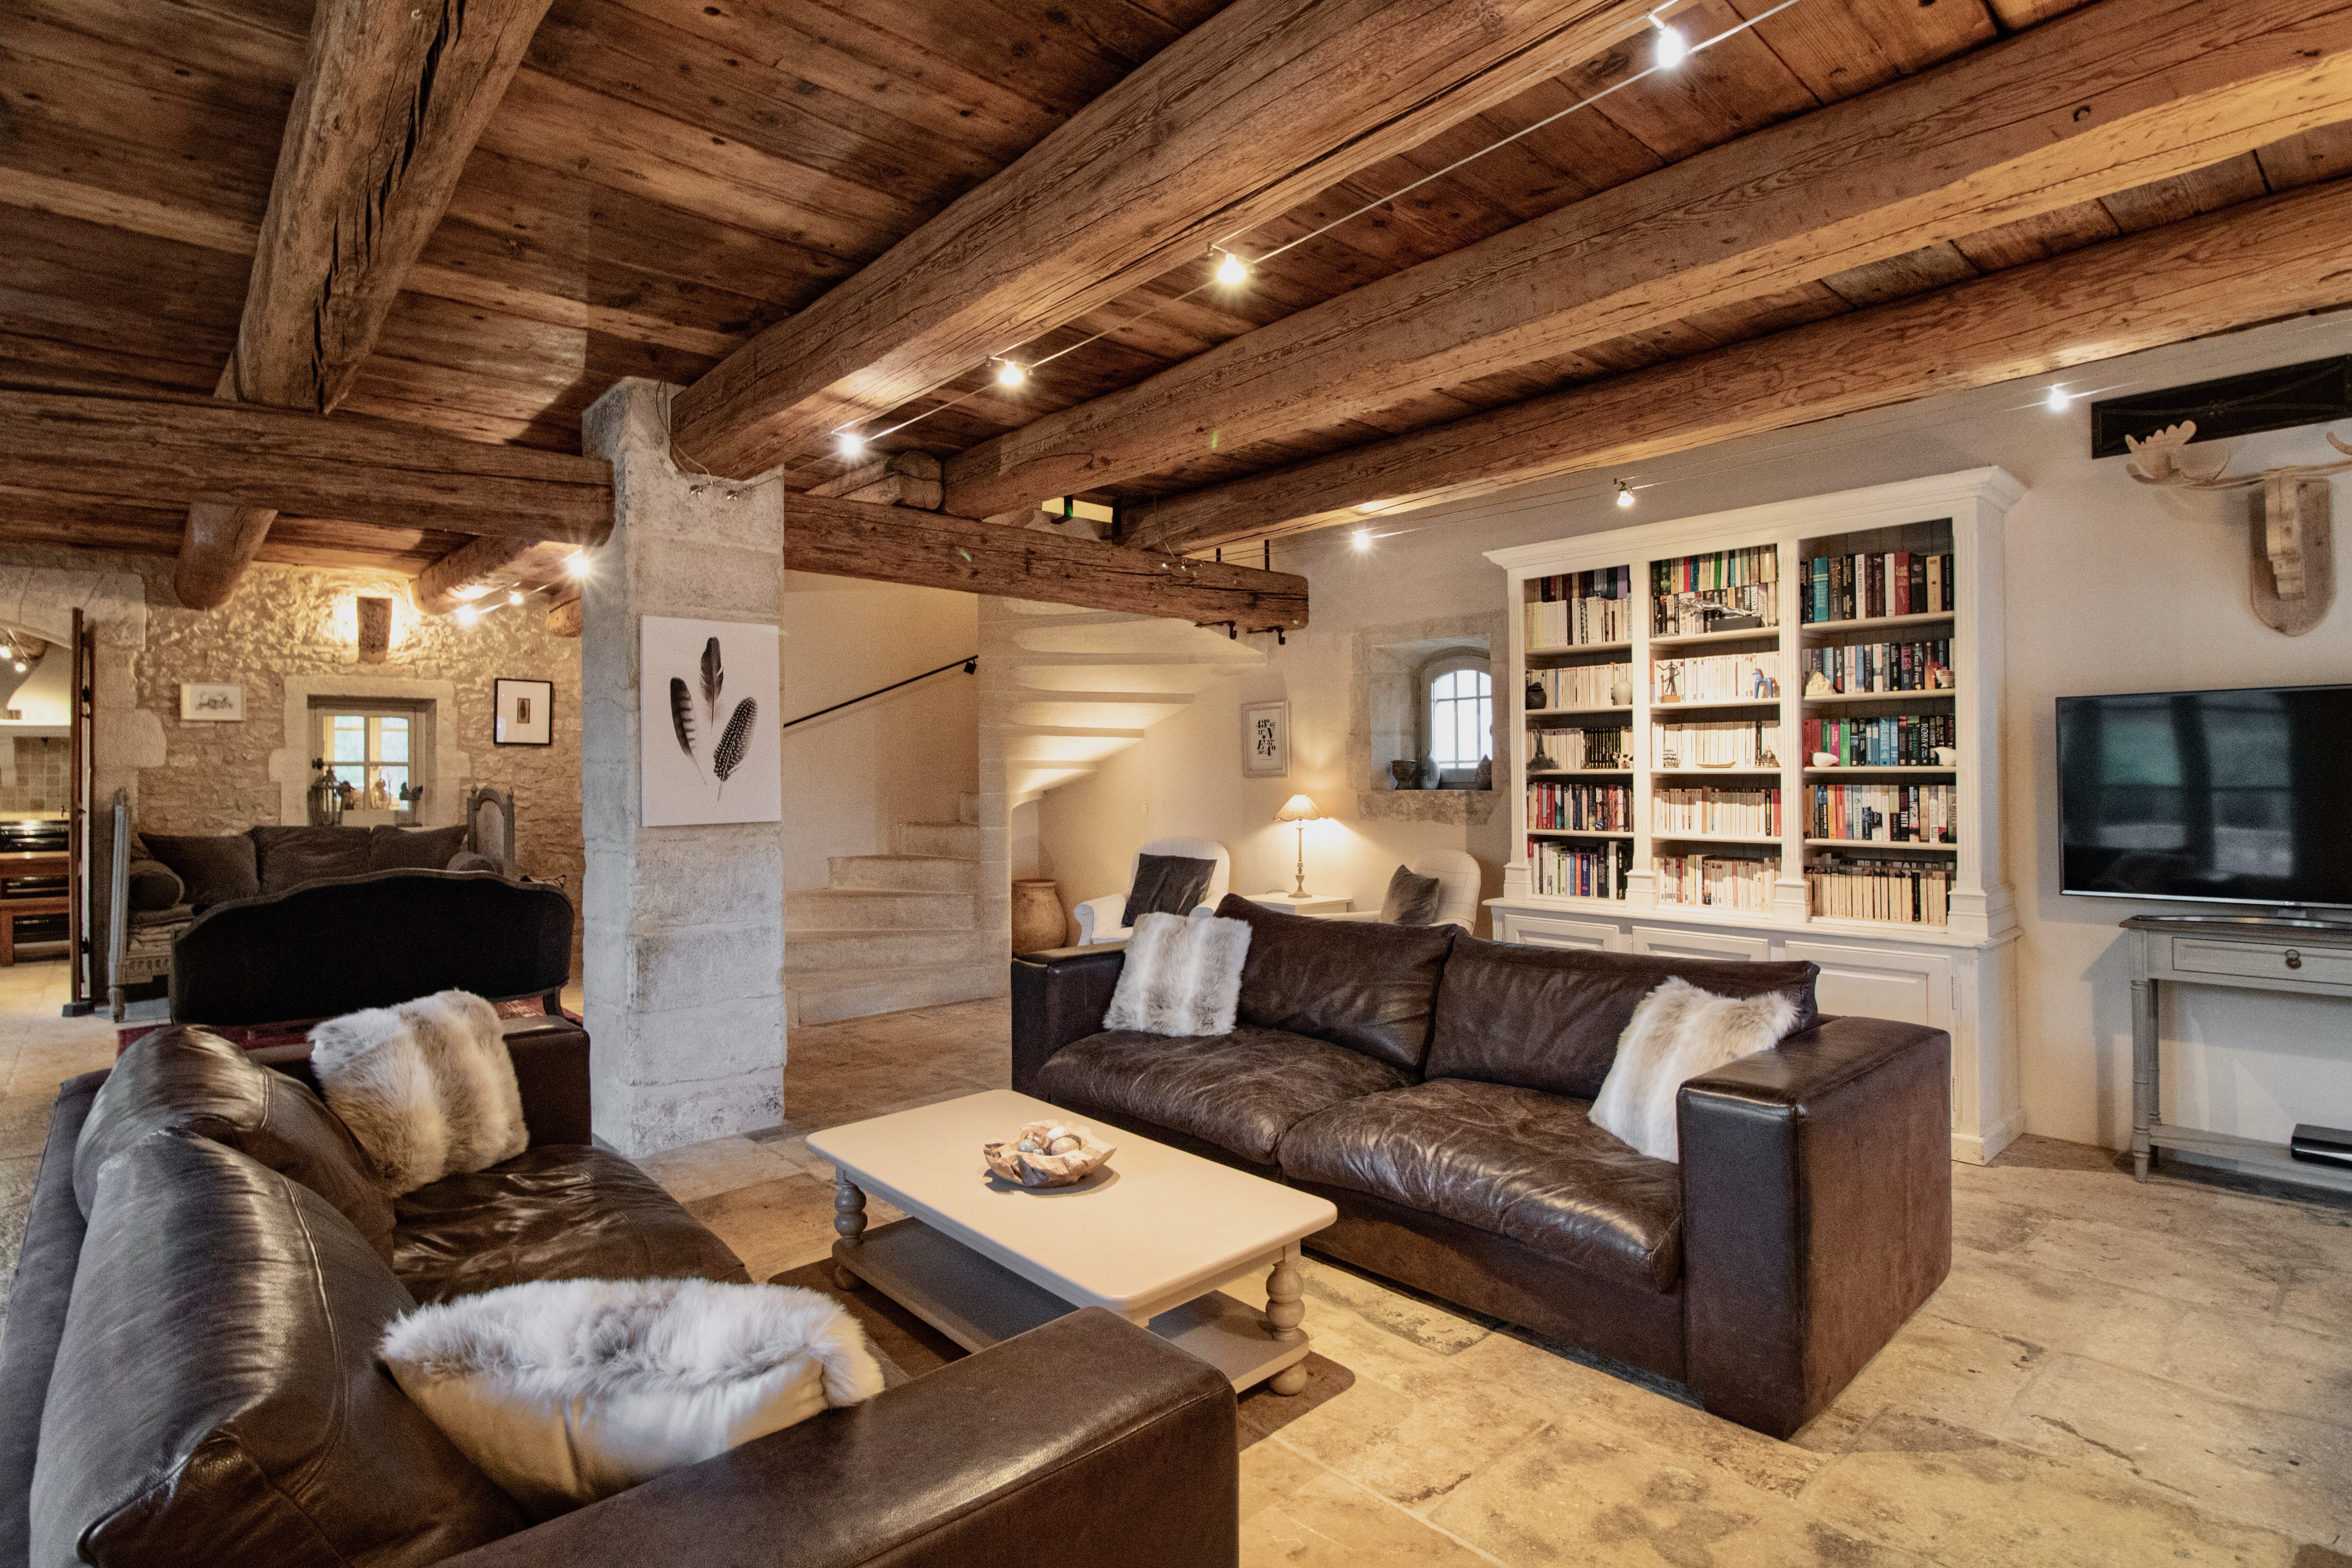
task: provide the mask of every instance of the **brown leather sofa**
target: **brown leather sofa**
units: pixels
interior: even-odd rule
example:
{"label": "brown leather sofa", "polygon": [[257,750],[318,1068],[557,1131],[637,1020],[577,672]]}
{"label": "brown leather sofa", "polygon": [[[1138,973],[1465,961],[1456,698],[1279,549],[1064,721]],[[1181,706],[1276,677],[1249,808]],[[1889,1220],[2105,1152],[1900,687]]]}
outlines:
{"label": "brown leather sofa", "polygon": [[[1885,1020],[1816,1016],[1812,963],[1719,962],[1489,943],[1454,930],[1314,921],[1227,897],[1217,912],[1253,926],[1234,1031],[1220,1037],[1176,1038],[1102,1029],[1125,952],[1103,946],[1021,955],[1013,962],[1013,1085],[1070,1110],[1326,1196],[1340,1214],[1307,1247],[1419,1290],[1685,1383],[1714,1414],[1785,1437],[1823,1408],[1944,1279],[1950,1260],[1948,1036]],[[1799,1028],[1776,1047],[1685,1083],[1678,1095],[1680,1163],[1647,1158],[1591,1123],[1588,1114],[1635,1004],[1669,974],[1725,995],[1784,990],[1800,999]]]}
{"label": "brown leather sofa", "polygon": [[919,1377],[574,1512],[532,1526],[406,1400],[374,1358],[383,1322],[415,1303],[553,1277],[745,1279],[735,1255],[630,1162],[590,1142],[587,1037],[565,1018],[508,1021],[531,1146],[515,1161],[388,1200],[368,1177],[357,1145],[308,1082],[307,1047],[248,1053],[202,1029],[174,1026],[138,1041],[110,1073],[77,1078],[60,1089],[34,1191],[0,1358],[0,1568],[61,1563],[302,1563],[628,1564],[689,1560],[699,1565],[963,1564],[1025,1560],[1043,1541],[1057,1562],[1123,1562],[1144,1542],[1155,1563],[1230,1566],[1237,1558],[1235,1405],[1229,1384],[1206,1364],[1106,1311],[1081,1311]]}

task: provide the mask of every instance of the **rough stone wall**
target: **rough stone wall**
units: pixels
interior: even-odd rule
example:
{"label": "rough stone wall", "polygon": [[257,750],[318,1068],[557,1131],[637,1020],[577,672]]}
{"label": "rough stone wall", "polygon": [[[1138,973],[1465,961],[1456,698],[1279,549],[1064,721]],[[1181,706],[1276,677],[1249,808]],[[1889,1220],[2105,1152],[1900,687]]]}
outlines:
{"label": "rough stone wall", "polygon": [[[312,754],[309,737],[285,735],[285,682],[290,676],[448,681],[456,689],[456,712],[445,716],[446,746],[467,758],[465,784],[509,787],[516,795],[520,864],[536,878],[563,877],[577,905],[584,866],[580,812],[580,643],[547,632],[543,598],[487,613],[472,626],[418,615],[411,605],[406,577],[375,570],[256,564],[228,603],[213,613],[185,610],[173,593],[168,558],[13,547],[0,552],[0,568],[16,565],[133,572],[146,584],[147,636],[132,664],[138,708],[160,721],[165,744],[163,765],[142,767],[138,777],[138,819],[142,828],[174,834],[225,833],[283,820],[283,786],[271,773],[270,754],[284,748]],[[543,749],[494,746],[492,681],[500,677],[550,680],[554,688],[553,744]],[[395,604],[394,647],[383,664],[361,664],[356,658],[354,599],[360,595],[389,596]],[[246,718],[236,722],[182,721],[178,689],[183,681],[242,685]],[[444,820],[457,820],[462,801],[447,803]]]}

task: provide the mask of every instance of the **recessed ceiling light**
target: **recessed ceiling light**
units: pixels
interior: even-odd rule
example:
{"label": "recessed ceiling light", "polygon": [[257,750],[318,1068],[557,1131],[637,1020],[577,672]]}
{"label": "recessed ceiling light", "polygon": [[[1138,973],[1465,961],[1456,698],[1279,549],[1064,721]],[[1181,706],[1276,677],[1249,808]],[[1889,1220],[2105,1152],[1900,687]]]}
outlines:
{"label": "recessed ceiling light", "polygon": [[1239,256],[1230,251],[1224,251],[1213,275],[1216,282],[1227,286],[1234,286],[1244,282],[1249,275],[1248,268]]}

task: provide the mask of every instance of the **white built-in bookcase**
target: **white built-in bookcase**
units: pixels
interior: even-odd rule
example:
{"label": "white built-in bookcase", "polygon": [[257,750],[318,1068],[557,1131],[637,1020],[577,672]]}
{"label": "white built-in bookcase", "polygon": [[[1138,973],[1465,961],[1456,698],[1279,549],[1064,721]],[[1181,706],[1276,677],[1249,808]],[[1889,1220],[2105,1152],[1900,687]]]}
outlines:
{"label": "white built-in bookcase", "polygon": [[[2010,950],[2016,933],[2000,843],[2001,523],[2023,488],[2000,468],[1985,468],[1718,513],[1650,523],[1487,553],[1508,575],[1509,668],[1496,682],[1508,760],[1514,854],[1492,911],[1498,939],[1547,945],[1819,963],[1821,1010],[1902,1019],[1947,1029],[1954,1037],[1953,1147],[1956,1158],[1987,1161],[2021,1131]],[[1814,557],[1895,552],[1950,554],[1952,608],[1924,614],[1809,622],[1801,601]],[[1745,550],[1749,569],[1770,562],[1765,626],[1662,635],[1652,574],[1658,563]],[[1804,868],[1825,855],[1851,864],[1883,859],[1950,867],[1943,925],[1813,913]],[[1948,843],[1829,842],[1807,829],[1813,785],[1948,787]],[[1954,753],[1949,764],[1816,767],[1803,742],[1805,721],[1906,716],[1948,720]],[[1531,647],[1527,606],[1549,577],[1627,568],[1632,596],[1622,641]],[[1806,649],[1923,640],[1949,644],[1949,686],[1890,691],[1805,691]],[[1776,721],[1780,744],[1754,767],[1666,767],[1658,754],[1658,725]],[[1779,659],[1777,693],[1744,689],[1738,701],[1660,700],[1660,661],[1769,652]],[[1780,831],[1706,834],[1675,831],[1664,791],[1780,791]],[[1622,785],[1631,793],[1631,822],[1613,832],[1530,827],[1530,785]],[[1535,891],[1530,847],[1549,843],[1630,856],[1622,898]],[[1532,768],[1528,730],[1630,728],[1627,767],[1569,772]],[[1526,699],[1529,672],[1629,663],[1630,700],[1535,710]],[[1661,857],[1706,858],[1750,873],[1754,908],[1675,901],[1657,868]]]}

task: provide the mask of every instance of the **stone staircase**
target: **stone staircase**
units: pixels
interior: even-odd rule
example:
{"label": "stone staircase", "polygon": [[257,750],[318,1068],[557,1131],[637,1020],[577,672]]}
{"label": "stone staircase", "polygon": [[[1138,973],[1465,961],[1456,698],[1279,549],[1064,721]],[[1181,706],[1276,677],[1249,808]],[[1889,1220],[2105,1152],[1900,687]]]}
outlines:
{"label": "stone staircase", "polygon": [[828,888],[786,894],[785,990],[788,1025],[816,1024],[998,994],[1006,987],[1006,942],[1002,932],[983,930],[981,916],[982,829],[979,825],[979,795],[966,793],[960,800],[956,823],[897,823],[890,855],[831,857]]}

